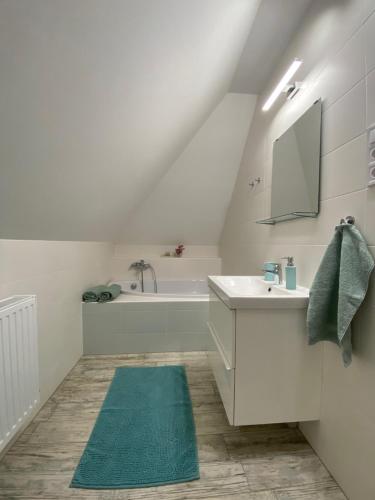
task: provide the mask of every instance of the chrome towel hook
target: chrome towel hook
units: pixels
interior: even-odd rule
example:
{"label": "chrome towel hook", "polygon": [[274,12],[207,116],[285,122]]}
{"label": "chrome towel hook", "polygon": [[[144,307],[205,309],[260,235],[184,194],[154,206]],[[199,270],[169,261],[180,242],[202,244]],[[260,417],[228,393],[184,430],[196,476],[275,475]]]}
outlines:
{"label": "chrome towel hook", "polygon": [[251,186],[253,188],[258,184],[261,182],[261,178],[259,177],[256,178],[250,182],[249,181],[249,186]]}
{"label": "chrome towel hook", "polygon": [[353,216],[348,216],[344,218],[343,217],[340,221],[340,224],[348,224],[353,225],[355,222],[355,217]]}
{"label": "chrome towel hook", "polygon": [[341,218],[340,223],[340,224],[336,226],[336,230],[337,229],[341,227],[350,225],[354,225],[355,221],[355,218],[352,216],[348,216],[344,218]]}

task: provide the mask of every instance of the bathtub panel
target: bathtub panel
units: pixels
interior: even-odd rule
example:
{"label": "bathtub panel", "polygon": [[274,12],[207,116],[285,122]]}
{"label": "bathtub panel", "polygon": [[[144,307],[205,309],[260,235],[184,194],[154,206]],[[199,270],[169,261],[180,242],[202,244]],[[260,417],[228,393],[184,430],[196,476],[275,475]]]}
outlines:
{"label": "bathtub panel", "polygon": [[194,301],[183,300],[179,302],[153,301],[147,302],[126,302],[123,296],[121,301],[116,301],[106,304],[83,304],[83,326],[84,354],[112,354],[154,352],[183,351],[205,350],[210,348],[209,337],[207,332],[208,300]]}
{"label": "bathtub panel", "polygon": [[[129,334],[147,333],[149,334],[162,333],[166,331],[167,323],[167,312],[165,307],[161,307],[159,311],[151,311],[147,310],[141,311],[129,311],[131,310],[124,311],[123,318],[123,324],[117,325],[120,331]],[[122,326],[123,330],[120,330]]]}
{"label": "bathtub panel", "polygon": [[91,355],[105,354],[109,355],[119,353],[123,354],[142,353],[165,352],[190,351],[199,351],[206,350],[209,343],[208,335],[204,333],[200,334],[145,334],[129,335],[103,334],[103,332],[94,332],[89,336],[84,337],[84,355]]}
{"label": "bathtub panel", "polygon": [[209,342],[209,338],[207,332],[202,332],[200,333],[184,333],[176,335],[177,334],[167,334],[165,337],[165,341],[166,351],[174,352],[181,351],[203,351],[207,350]]}
{"label": "bathtub panel", "polygon": [[120,304],[118,306],[102,304],[98,304],[97,311],[94,313],[90,312],[84,315],[85,327],[89,332],[91,330],[104,332],[107,334],[125,334],[148,333],[150,334],[166,332],[167,326],[167,310],[165,304],[160,304],[160,307],[153,310],[146,309],[142,310],[133,310]]}
{"label": "bathtub panel", "polygon": [[202,329],[206,331],[206,328],[204,328],[205,322],[207,322],[208,314],[208,307],[203,309],[202,306],[200,310],[180,310],[168,309],[167,330],[170,333],[198,333],[202,332]]}
{"label": "bathtub panel", "polygon": [[152,334],[103,334],[103,332],[91,332],[90,336],[84,336],[84,354],[89,355],[106,354],[108,355],[121,353],[122,354],[157,352],[159,351],[159,347],[165,343],[165,334],[156,333]]}

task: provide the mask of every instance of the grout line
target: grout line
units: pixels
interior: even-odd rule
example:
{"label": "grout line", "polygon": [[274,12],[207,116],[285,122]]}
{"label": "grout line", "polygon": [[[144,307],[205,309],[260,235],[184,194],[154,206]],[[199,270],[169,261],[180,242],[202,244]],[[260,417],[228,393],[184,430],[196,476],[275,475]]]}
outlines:
{"label": "grout line", "polygon": [[367,188],[360,188],[362,189],[358,189],[337,195],[333,196],[326,197],[319,200],[321,202],[325,202],[331,200],[333,200],[339,198],[343,196],[351,195],[355,193],[359,193],[362,192],[367,191]]}
{"label": "grout line", "polygon": [[[353,137],[344,143],[339,145],[332,149],[326,152],[321,156],[322,158],[334,152],[353,141],[363,135],[366,134],[367,129],[365,123],[365,128],[358,134]],[[366,121],[366,116],[365,119]]]}
{"label": "grout line", "polygon": [[364,26],[374,14],[375,17],[375,9],[373,10],[366,15],[365,15],[364,19],[362,23],[362,26]]}
{"label": "grout line", "polygon": [[327,105],[322,114],[324,117],[324,114],[328,112],[327,111],[331,109],[331,107],[335,105],[339,101],[348,95],[355,87],[360,85],[363,81],[366,87],[366,74],[358,80],[346,91],[337,98],[330,103],[332,104]]}
{"label": "grout line", "polygon": [[336,147],[328,152],[321,155],[321,158],[325,158],[326,157],[332,153],[335,152],[340,149],[343,148],[363,136],[365,136],[367,135],[367,131],[365,129],[363,132],[358,135],[357,135],[350,139],[346,142]]}
{"label": "grout line", "polygon": [[[261,248],[268,247],[266,248],[275,247],[290,247],[297,248],[301,247],[302,248],[306,247],[311,248],[311,247],[318,248],[324,248],[328,247],[329,243],[323,244],[304,244],[283,242],[279,243],[270,243],[264,242],[266,243],[256,244],[241,245],[246,248],[250,247]],[[367,245],[370,249],[375,249],[375,243],[371,243]]]}
{"label": "grout line", "polygon": [[346,196],[350,196],[354,193],[363,193],[367,192],[368,187],[357,190],[356,190],[352,192],[346,193],[341,194],[334,197],[325,199],[320,201],[324,202],[324,203],[330,200],[335,199],[341,198]]}

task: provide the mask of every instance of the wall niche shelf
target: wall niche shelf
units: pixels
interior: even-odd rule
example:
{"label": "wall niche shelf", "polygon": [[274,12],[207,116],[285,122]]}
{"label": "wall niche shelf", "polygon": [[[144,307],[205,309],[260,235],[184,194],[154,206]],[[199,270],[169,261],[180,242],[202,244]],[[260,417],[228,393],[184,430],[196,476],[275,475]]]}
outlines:
{"label": "wall niche shelf", "polygon": [[296,219],[307,218],[315,218],[319,215],[318,214],[317,212],[293,212],[291,213],[282,215],[256,221],[257,224],[275,225],[277,223]]}

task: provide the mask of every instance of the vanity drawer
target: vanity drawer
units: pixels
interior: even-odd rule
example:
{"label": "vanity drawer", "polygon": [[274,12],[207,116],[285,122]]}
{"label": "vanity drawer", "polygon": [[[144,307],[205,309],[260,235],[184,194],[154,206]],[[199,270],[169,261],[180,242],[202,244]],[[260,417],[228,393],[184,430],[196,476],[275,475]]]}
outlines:
{"label": "vanity drawer", "polygon": [[223,353],[213,329],[210,324],[208,324],[211,337],[212,337],[213,350],[208,351],[208,359],[215,378],[216,382],[227,416],[229,424],[234,425],[234,380],[235,370],[229,366],[223,355]]}
{"label": "vanity drawer", "polygon": [[210,288],[209,295],[209,326],[218,342],[227,365],[231,368],[235,368],[235,319],[236,311],[228,308],[216,294]]}

